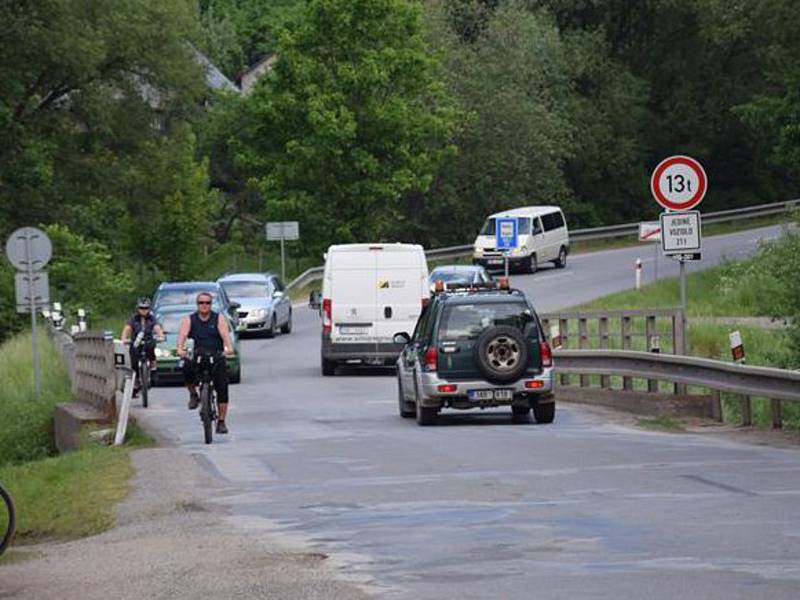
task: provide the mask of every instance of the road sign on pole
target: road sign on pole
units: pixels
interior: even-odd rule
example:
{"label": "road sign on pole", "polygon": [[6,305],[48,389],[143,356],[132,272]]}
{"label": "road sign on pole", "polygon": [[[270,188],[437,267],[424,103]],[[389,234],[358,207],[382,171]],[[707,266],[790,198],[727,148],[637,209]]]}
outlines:
{"label": "road sign on pole", "polygon": [[285,282],[285,241],[299,240],[299,222],[268,222],[265,227],[266,237],[268,241],[280,241],[281,245],[281,268],[282,278]]}
{"label": "road sign on pole", "polygon": [[14,231],[6,242],[6,254],[9,260],[20,273],[16,275],[15,282],[18,312],[31,312],[32,346],[35,392],[38,397],[41,392],[40,362],[38,348],[37,309],[46,307],[49,302],[49,288],[47,274],[42,270],[52,258],[52,244],[46,233],[36,227],[24,227]]}
{"label": "road sign on pole", "polygon": [[28,313],[31,309],[36,310],[49,307],[49,283],[47,271],[34,271],[30,274],[27,272],[19,272],[15,274],[16,304],[18,313]]}
{"label": "road sign on pole", "polygon": [[701,252],[701,220],[699,211],[690,211],[688,212],[667,212],[661,214],[662,249],[665,255],[687,254]]}
{"label": "road sign on pole", "polygon": [[518,247],[518,219],[515,217],[501,217],[496,219],[496,250],[503,250],[505,276],[508,277],[509,271],[509,251]]}
{"label": "road sign on pole", "polygon": [[650,222],[641,222],[639,225],[639,234],[638,238],[640,242],[661,242],[661,226],[660,221],[652,221]]}
{"label": "road sign on pole", "polygon": [[651,192],[655,199],[663,208],[673,211],[685,211],[693,209],[701,202],[705,195],[708,184],[707,176],[701,164],[696,160],[687,156],[676,155],[668,158],[659,163],[652,173],[650,182]]}

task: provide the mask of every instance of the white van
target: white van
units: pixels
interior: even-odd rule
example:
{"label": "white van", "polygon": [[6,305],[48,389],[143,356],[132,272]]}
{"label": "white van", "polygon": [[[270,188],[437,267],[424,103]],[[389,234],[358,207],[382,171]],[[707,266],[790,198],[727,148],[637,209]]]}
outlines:
{"label": "white van", "polygon": [[518,221],[518,247],[509,253],[509,263],[511,268],[534,273],[543,262],[552,262],[559,268],[565,268],[569,251],[569,238],[567,226],[562,210],[556,206],[529,206],[497,213],[488,217],[474,243],[473,263],[482,265],[488,269],[504,269],[504,254],[496,249],[496,218],[516,217]]}
{"label": "white van", "polygon": [[323,376],[333,375],[338,364],[394,365],[403,347],[392,342],[396,332],[413,331],[424,304],[429,300],[427,261],[422,246],[406,244],[378,244],[354,244],[330,246],[326,255],[322,292],[322,331],[321,364]]}

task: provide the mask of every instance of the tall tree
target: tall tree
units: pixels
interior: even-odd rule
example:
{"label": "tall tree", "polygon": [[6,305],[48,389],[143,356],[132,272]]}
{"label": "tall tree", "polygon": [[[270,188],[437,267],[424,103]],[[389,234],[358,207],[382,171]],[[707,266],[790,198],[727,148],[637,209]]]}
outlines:
{"label": "tall tree", "polygon": [[312,250],[321,251],[328,243],[388,238],[400,217],[400,199],[405,192],[427,189],[443,157],[451,151],[450,142],[458,117],[438,78],[438,64],[426,50],[419,4],[406,0],[309,0],[287,23],[278,36],[278,61],[273,72],[261,80],[249,106],[249,126],[244,127],[238,145],[237,163],[251,172],[258,189],[266,200],[269,216],[301,220]]}

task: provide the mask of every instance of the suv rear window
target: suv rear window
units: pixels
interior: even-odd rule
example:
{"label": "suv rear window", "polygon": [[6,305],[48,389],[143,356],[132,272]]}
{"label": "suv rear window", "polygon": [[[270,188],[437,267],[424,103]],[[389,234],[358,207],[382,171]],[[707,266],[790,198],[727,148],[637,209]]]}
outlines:
{"label": "suv rear window", "polygon": [[439,327],[439,340],[444,341],[469,340],[475,339],[486,329],[494,326],[505,325],[515,327],[530,334],[534,332],[527,327],[536,323],[532,310],[526,303],[520,302],[457,304],[445,307]]}

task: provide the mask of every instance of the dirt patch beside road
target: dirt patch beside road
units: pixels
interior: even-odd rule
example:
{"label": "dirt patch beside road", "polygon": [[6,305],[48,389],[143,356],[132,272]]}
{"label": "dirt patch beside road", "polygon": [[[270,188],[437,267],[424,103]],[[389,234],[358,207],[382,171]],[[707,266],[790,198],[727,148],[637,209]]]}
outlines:
{"label": "dirt patch beside road", "polygon": [[44,544],[34,547],[41,556],[24,562],[0,566],[0,598],[48,600],[105,600],[109,598],[190,599],[203,598],[323,599],[327,600],[368,598],[367,593],[357,585],[343,580],[328,563],[325,556],[304,548],[292,547],[261,529],[247,530],[234,526],[225,513],[208,500],[224,486],[208,476],[191,456],[172,448],[135,450],[131,455],[136,472],[131,495],[118,506],[116,526],[103,534],[67,543]]}

